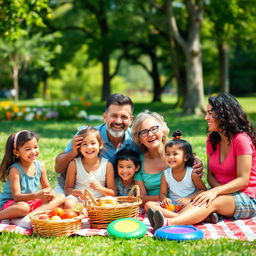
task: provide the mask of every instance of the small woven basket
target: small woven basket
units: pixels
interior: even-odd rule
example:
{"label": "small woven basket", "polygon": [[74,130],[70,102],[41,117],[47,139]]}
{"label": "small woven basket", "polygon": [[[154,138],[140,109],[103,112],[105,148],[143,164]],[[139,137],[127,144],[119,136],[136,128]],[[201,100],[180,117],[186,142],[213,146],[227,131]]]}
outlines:
{"label": "small woven basket", "polygon": [[33,228],[33,233],[37,234],[43,237],[64,237],[69,236],[78,230],[81,229],[82,224],[82,220],[85,216],[81,214],[80,215],[71,219],[66,219],[58,221],[54,220],[49,220],[39,219],[39,216],[46,213],[46,214],[50,212],[51,211],[40,211],[30,216],[31,223]]}
{"label": "small woven basket", "polygon": [[[136,218],[139,214],[139,208],[143,201],[140,198],[140,193],[138,185],[134,185],[130,191],[128,196],[122,196],[116,197],[117,199],[118,205],[108,206],[99,206],[100,199],[94,199],[90,191],[85,190],[85,197],[91,199],[85,201],[84,206],[87,210],[91,228],[101,228],[105,229],[109,223],[115,220],[123,218]],[[137,195],[133,196],[134,189]]]}

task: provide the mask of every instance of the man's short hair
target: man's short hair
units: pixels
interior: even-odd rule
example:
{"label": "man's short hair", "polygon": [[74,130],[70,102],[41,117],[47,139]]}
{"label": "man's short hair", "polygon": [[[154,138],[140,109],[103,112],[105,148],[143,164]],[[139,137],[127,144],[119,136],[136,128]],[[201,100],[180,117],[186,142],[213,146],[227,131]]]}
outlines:
{"label": "man's short hair", "polygon": [[131,110],[133,113],[134,105],[130,97],[122,95],[123,94],[111,94],[113,95],[109,96],[106,102],[105,111],[107,111],[110,105],[118,105],[120,106],[125,105],[129,105],[131,106]]}

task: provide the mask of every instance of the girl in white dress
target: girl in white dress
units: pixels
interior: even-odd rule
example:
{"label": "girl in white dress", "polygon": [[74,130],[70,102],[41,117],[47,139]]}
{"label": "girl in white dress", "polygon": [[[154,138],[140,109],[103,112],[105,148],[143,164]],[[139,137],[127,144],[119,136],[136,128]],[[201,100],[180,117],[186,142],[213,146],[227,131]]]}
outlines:
{"label": "girl in white dress", "polygon": [[91,192],[94,198],[98,198],[104,196],[115,196],[116,190],[115,185],[113,165],[106,159],[98,155],[103,146],[103,142],[101,138],[100,134],[98,130],[88,125],[88,127],[79,131],[78,135],[83,136],[83,140],[80,146],[79,151],[79,155],[72,161],[70,163],[68,167],[67,172],[65,187],[65,193],[69,196],[67,196],[64,204],[64,208],[71,208],[78,202],[84,199],[84,190],[87,189]]}

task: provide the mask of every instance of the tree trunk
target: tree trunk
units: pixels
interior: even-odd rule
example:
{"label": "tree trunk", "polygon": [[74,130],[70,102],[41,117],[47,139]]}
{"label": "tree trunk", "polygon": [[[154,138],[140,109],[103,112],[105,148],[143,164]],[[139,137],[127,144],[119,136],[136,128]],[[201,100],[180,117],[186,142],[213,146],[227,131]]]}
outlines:
{"label": "tree trunk", "polygon": [[[168,29],[169,40],[169,44],[171,56],[172,68],[173,73],[176,80],[177,86],[177,98],[176,107],[180,107],[183,105],[186,94],[186,81],[185,72],[181,73],[179,68],[177,52],[177,48],[173,33],[172,34],[172,29]],[[170,27],[171,27],[171,16],[170,18],[171,13],[169,12],[170,2],[165,2],[164,5],[165,13],[167,18],[167,22]],[[184,80],[185,78],[185,82],[184,84]]]}
{"label": "tree trunk", "polygon": [[229,60],[228,47],[224,42],[220,42],[218,45],[219,63],[219,77],[220,89],[221,93],[229,93]]}
{"label": "tree trunk", "polygon": [[102,63],[102,72],[103,82],[102,87],[101,100],[104,101],[109,97],[111,93],[110,84],[111,79],[110,76],[110,60],[108,55],[106,54],[107,55],[103,56]]}
{"label": "tree trunk", "polygon": [[186,85],[187,83],[186,74],[186,70],[185,66],[182,66],[178,68],[178,77],[177,84],[178,98],[176,103],[176,107],[181,107],[185,104],[184,103],[187,93],[187,89]]}
{"label": "tree trunk", "polygon": [[14,91],[15,95],[14,96],[14,100],[17,102],[19,99],[19,69],[17,65],[14,65],[13,68],[12,72],[13,84]]}
{"label": "tree trunk", "polygon": [[201,25],[203,17],[203,6],[204,2],[203,0],[197,1],[188,0],[184,1],[185,3],[188,15],[188,37],[187,41],[182,37],[177,26],[176,20],[175,16],[173,12],[172,1],[166,0],[166,5],[168,9],[169,25],[172,33],[176,41],[181,47],[184,53],[186,60],[186,67],[187,93],[183,107],[183,112],[186,114],[197,114],[201,113],[205,111],[204,106],[203,78],[202,69],[201,54],[200,35]]}
{"label": "tree trunk", "polygon": [[153,83],[153,102],[161,102],[161,95],[162,91],[160,79],[159,74],[157,63],[157,58],[155,52],[154,53],[153,51],[149,54],[152,66],[152,72],[151,72]]}
{"label": "tree trunk", "polygon": [[[102,85],[102,89],[101,100],[104,101],[110,96],[111,92],[111,88],[110,82],[111,84],[110,65],[110,52],[108,48],[106,49],[103,47],[101,50],[102,71],[102,80],[103,84]],[[104,5],[104,0],[99,1],[99,7],[97,15],[97,19],[101,33],[101,40],[105,40],[104,41],[108,40],[109,31],[109,27],[107,18],[106,9],[106,2]]]}
{"label": "tree trunk", "polygon": [[204,102],[203,81],[203,75],[202,71],[201,54],[200,49],[198,49],[198,51],[193,50],[191,51],[187,51],[186,54],[186,65],[187,87],[187,93],[183,107],[183,112],[187,114],[199,114],[203,112],[204,112]]}

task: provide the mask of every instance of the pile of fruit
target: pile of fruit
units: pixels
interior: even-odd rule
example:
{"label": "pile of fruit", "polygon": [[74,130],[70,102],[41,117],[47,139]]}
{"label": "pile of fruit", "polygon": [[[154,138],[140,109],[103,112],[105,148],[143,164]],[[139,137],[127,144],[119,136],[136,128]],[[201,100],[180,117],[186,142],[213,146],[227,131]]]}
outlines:
{"label": "pile of fruit", "polygon": [[79,216],[81,211],[82,211],[82,207],[79,207],[77,206],[72,209],[63,209],[59,207],[56,208],[46,213],[42,213],[42,214],[38,216],[38,219],[45,220],[49,220],[58,221],[66,219],[71,219],[76,217]]}

